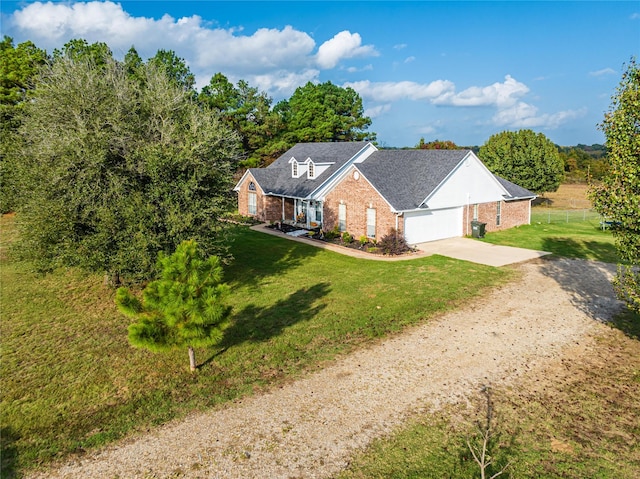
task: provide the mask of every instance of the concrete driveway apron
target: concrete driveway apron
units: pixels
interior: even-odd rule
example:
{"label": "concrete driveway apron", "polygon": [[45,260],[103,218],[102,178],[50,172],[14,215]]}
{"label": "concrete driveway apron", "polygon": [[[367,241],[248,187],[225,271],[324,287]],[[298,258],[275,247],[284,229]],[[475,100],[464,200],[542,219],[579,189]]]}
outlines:
{"label": "concrete driveway apron", "polygon": [[507,246],[496,245],[467,238],[451,238],[448,239],[418,244],[414,246],[427,254],[437,254],[449,257],[492,266],[502,266],[538,258],[552,253]]}

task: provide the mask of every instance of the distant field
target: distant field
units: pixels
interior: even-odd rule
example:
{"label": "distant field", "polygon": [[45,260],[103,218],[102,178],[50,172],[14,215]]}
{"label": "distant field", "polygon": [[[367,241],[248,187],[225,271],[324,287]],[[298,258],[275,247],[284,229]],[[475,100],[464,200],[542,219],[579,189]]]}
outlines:
{"label": "distant field", "polygon": [[588,209],[592,207],[587,195],[589,188],[588,184],[562,184],[556,192],[550,193],[546,193],[539,198],[535,203],[541,203],[539,207],[549,207],[561,209]]}

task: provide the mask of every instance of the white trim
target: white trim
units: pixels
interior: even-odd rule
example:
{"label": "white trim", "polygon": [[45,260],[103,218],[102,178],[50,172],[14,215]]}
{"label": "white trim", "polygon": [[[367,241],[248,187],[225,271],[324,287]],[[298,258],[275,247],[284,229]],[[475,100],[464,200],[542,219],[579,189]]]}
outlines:
{"label": "white trim", "polygon": [[360,169],[355,165],[353,165],[354,170],[360,173],[360,178],[365,180],[378,195],[389,207],[391,211],[392,212],[396,213],[396,211],[393,207],[388,201],[375,187],[368,179]]}
{"label": "white trim", "polygon": [[315,199],[324,197],[342,180],[343,176],[349,172],[351,166],[355,163],[360,163],[373,153],[378,150],[373,144],[369,142],[358,152],[352,157],[320,185],[305,198],[310,199]]}
{"label": "white trim", "polygon": [[[233,189],[233,191],[240,191],[241,187],[240,185],[244,182],[245,178],[249,175],[251,175],[258,186],[260,186],[259,184],[251,172],[250,169],[247,169],[241,178],[237,183]],[[262,191],[262,187],[260,187],[261,189]]]}
{"label": "white trim", "polygon": [[503,192],[503,196],[505,195],[509,196],[509,192],[505,188],[482,162],[470,149],[465,156],[461,160],[430,193],[420,204],[425,205],[440,189],[464,164],[467,159],[471,159],[477,162],[481,168],[487,173],[498,188]]}

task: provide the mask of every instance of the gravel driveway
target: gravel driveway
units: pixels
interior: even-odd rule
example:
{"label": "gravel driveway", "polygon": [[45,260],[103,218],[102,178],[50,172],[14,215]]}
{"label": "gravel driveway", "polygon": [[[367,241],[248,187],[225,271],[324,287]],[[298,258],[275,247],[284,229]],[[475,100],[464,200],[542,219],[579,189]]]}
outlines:
{"label": "gravel driveway", "polygon": [[373,439],[391,431],[410,415],[459,400],[482,384],[505,385],[536,373],[538,367],[559,358],[566,349],[587,351],[590,337],[622,306],[615,299],[609,280],[616,267],[602,263],[563,259],[543,259],[517,265],[523,274],[521,280],[497,289],[476,303],[347,356],[328,367],[295,382],[206,413],[199,413],[65,464],[56,469],[31,477],[80,478],[154,478],[177,477],[204,478],[325,478],[344,468],[353,452],[364,447]]}

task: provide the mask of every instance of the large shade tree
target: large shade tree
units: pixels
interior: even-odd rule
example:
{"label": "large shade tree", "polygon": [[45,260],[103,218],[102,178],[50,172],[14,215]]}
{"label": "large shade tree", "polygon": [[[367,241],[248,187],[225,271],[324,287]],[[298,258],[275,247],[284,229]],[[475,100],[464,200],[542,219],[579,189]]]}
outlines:
{"label": "large shade tree", "polygon": [[228,292],[228,286],[222,282],[222,268],[218,257],[214,256],[206,258],[200,254],[195,241],[185,241],[179,245],[174,253],[168,256],[160,255],[159,262],[160,278],[148,284],[143,291],[141,301],[126,288],[119,288],[116,294],[116,304],[121,312],[135,320],[128,328],[129,341],[133,346],[148,349],[154,352],[161,352],[182,348],[188,348],[191,372],[196,371],[195,347],[209,346],[219,342],[227,322],[229,309],[224,303],[224,299]]}
{"label": "large shade tree", "polygon": [[480,148],[478,155],[491,172],[536,193],[552,192],[557,190],[564,176],[564,165],[557,148],[545,135],[530,130],[504,131],[490,137],[488,141]]}
{"label": "large shade tree", "polygon": [[600,127],[605,132],[608,155],[608,170],[601,183],[592,186],[591,195],[595,209],[611,221],[618,251],[625,264],[619,266],[614,285],[619,296],[635,311],[640,312],[640,120],[640,68],[633,58],[623,74],[622,79],[612,98],[612,104]]}
{"label": "large shade tree", "polygon": [[25,106],[21,134],[25,141],[20,164],[21,191],[19,211],[22,229],[20,250],[44,269],[62,265],[75,265],[96,271],[105,271],[115,284],[120,278],[141,279],[153,275],[158,253],[173,251],[184,239],[196,239],[206,254],[221,253],[224,225],[218,219],[231,203],[230,186],[235,165],[237,137],[220,120],[215,112],[204,110],[193,101],[191,93],[167,74],[165,67],[154,62],[138,66],[135,76],[131,74],[131,65],[125,66],[106,54],[98,62],[93,55],[60,55],[42,74],[33,93],[33,100]]}

